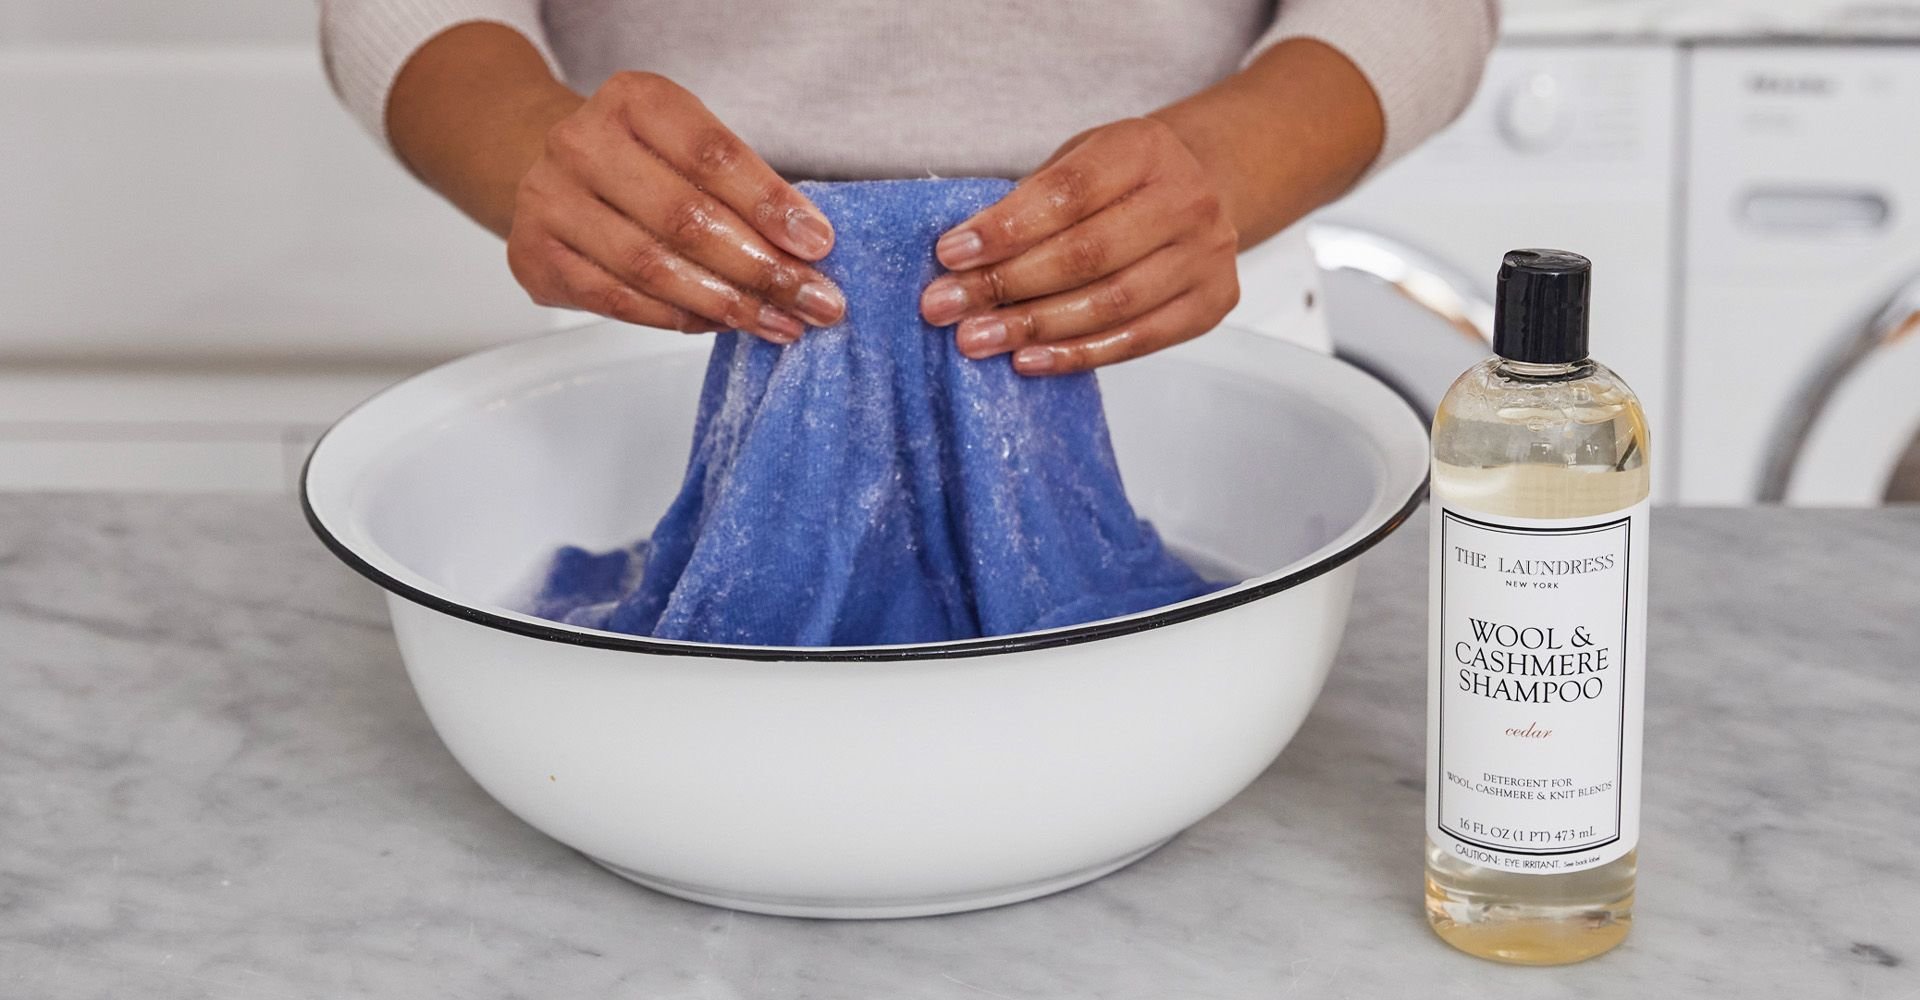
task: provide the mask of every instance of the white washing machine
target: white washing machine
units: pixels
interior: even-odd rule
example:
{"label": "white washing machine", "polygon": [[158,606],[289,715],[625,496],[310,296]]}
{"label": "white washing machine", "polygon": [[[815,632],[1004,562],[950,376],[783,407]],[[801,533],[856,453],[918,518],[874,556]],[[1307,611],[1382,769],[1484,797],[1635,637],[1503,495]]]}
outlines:
{"label": "white washing machine", "polygon": [[1535,44],[1509,39],[1494,53],[1477,96],[1460,120],[1425,146],[1319,215],[1309,237],[1323,270],[1321,281],[1336,349],[1395,385],[1429,412],[1453,377],[1486,354],[1495,273],[1504,252],[1517,247],[1546,246],[1576,250],[1595,260],[1593,343],[1595,354],[1620,373],[1644,400],[1654,432],[1657,499],[1673,497],[1673,469],[1674,219],[1678,172],[1676,113],[1680,100],[1684,50],[1672,44]]}
{"label": "white washing machine", "polygon": [[1693,51],[1680,406],[1683,462],[1679,498],[1688,503],[1731,504],[1767,500],[1826,505],[1873,505],[1884,502],[1920,426],[1920,187],[1920,45],[1700,47]]}

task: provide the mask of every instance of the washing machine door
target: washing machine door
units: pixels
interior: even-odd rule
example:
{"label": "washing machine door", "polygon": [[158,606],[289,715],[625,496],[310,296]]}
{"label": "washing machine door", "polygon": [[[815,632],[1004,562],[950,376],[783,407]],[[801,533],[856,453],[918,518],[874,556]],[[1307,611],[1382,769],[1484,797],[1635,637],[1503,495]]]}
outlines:
{"label": "washing machine door", "polygon": [[1372,373],[1405,397],[1429,421],[1444,394],[1461,372],[1489,355],[1494,311],[1490,298],[1458,269],[1404,241],[1355,226],[1316,221],[1308,231],[1307,239],[1319,273],[1319,284],[1335,354]]}
{"label": "washing machine door", "polygon": [[1920,500],[1920,439],[1920,275],[1915,275],[1830,350],[1826,361],[1803,382],[1771,438],[1761,484],[1761,500],[1815,506],[1876,506],[1888,500]]}

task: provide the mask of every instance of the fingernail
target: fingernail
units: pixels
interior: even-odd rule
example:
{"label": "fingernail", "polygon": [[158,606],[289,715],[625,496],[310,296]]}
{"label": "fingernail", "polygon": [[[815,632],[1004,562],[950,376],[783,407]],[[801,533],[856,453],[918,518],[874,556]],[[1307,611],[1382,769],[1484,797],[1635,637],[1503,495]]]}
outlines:
{"label": "fingernail", "polygon": [[922,315],[930,325],[945,326],[956,322],[966,311],[968,304],[967,293],[959,282],[948,278],[942,278],[932,283],[922,295]]}
{"label": "fingernail", "polygon": [[825,219],[811,212],[795,209],[787,214],[787,231],[799,254],[811,260],[817,260],[825,256],[831,249],[834,238],[831,226]]}
{"label": "fingernail", "polygon": [[1005,344],[1008,338],[1008,331],[1004,322],[995,317],[981,317],[969,320],[962,324],[958,333],[958,344],[963,353],[973,356],[986,356]]}
{"label": "fingernail", "polygon": [[1017,369],[1026,374],[1042,374],[1050,372],[1056,367],[1056,357],[1050,349],[1038,347],[1029,347],[1021,350],[1014,355],[1013,363]]}
{"label": "fingernail", "polygon": [[936,243],[936,255],[940,262],[951,269],[963,269],[972,265],[983,253],[984,243],[981,237],[973,230],[956,230],[943,235]]}
{"label": "fingernail", "polygon": [[838,321],[845,311],[845,301],[838,289],[829,284],[821,282],[810,282],[801,286],[795,296],[800,311],[807,320],[817,326],[828,326]]}
{"label": "fingernail", "polygon": [[790,343],[800,338],[804,332],[804,326],[800,320],[769,305],[762,305],[759,311],[758,318],[762,328],[783,342]]}

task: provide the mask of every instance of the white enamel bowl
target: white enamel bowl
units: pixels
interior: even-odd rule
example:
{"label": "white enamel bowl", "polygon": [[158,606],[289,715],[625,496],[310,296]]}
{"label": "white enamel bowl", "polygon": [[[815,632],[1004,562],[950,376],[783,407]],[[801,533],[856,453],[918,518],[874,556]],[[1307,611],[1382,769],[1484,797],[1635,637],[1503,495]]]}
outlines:
{"label": "white enamel bowl", "polygon": [[310,523],[339,558],[383,587],[405,664],[427,714],[451,752],[485,790],[525,821],[633,881],[686,898],[768,913],[847,917],[926,915],[1014,902],[1088,881],[1142,856],[1242,791],[1285,747],[1320,691],[1347,617],[1356,556],[1403,522],[1424,490],[1427,442],[1421,422],[1394,393],[1347,364],[1256,334],[1230,329],[1101,374],[1115,444],[1132,501],[1180,552],[1247,580],[1218,594],[1137,615],[1042,633],[940,644],[828,649],[733,647],[645,639],[549,623],[506,607],[557,544],[613,547],[646,535],[675,492],[684,468],[708,341],[604,323],[479,352],[389,388],[339,421],[313,450],[303,480]]}

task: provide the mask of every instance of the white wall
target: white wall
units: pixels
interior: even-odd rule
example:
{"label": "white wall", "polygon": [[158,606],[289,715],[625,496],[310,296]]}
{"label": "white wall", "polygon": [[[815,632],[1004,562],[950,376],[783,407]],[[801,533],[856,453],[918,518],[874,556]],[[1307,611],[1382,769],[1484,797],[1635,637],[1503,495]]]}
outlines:
{"label": "white wall", "polygon": [[327,88],[313,36],[317,8],[299,0],[161,3],[144,0],[10,0],[0,12],[0,274],[0,488],[282,489],[290,451],[371,388],[437,360],[552,325],[553,315],[528,303],[507,273],[500,243],[419,186],[339,109]]}

